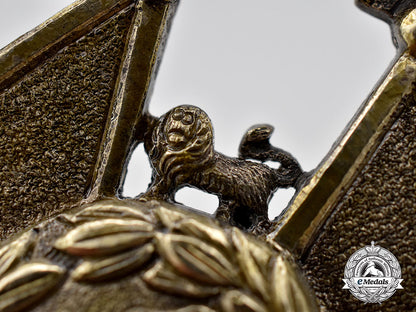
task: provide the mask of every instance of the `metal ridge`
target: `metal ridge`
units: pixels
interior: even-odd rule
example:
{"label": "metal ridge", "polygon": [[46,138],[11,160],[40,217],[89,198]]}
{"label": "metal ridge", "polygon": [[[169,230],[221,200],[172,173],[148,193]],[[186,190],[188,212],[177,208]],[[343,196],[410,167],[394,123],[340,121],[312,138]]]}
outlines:
{"label": "metal ridge", "polygon": [[332,149],[314,172],[308,183],[296,195],[288,209],[284,212],[274,230],[269,236],[269,238],[280,243],[295,252],[300,258],[313,241],[317,233],[334,210],[339,199],[371,157],[382,141],[384,137],[404,107],[403,102],[415,89],[416,79],[416,61],[413,50],[415,38],[407,39],[415,25],[405,23],[414,23],[410,16],[416,14],[413,10],[402,22],[401,33],[395,32],[395,38],[405,38],[407,45],[404,50],[399,47],[399,53],[392,66],[349,123]]}
{"label": "metal ridge", "polygon": [[0,50],[0,91],[5,89],[22,76],[40,64],[65,46],[81,37],[116,13],[123,9],[135,0],[104,0],[100,1],[92,0],[78,0],[33,29]]}

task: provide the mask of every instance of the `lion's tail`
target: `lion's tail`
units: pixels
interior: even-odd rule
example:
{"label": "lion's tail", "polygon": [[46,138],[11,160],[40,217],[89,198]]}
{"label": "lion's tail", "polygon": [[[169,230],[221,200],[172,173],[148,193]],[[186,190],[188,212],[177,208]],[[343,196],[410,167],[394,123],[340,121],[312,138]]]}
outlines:
{"label": "lion's tail", "polygon": [[282,165],[277,169],[275,169],[277,187],[292,187],[299,188],[299,181],[304,174],[299,163],[297,161],[291,154],[279,148],[272,146],[269,140],[274,129],[272,125],[262,124],[260,125],[256,125],[252,127],[247,131],[242,140],[239,147],[239,157],[243,159],[251,159],[258,160],[262,162],[269,161],[279,162]]}

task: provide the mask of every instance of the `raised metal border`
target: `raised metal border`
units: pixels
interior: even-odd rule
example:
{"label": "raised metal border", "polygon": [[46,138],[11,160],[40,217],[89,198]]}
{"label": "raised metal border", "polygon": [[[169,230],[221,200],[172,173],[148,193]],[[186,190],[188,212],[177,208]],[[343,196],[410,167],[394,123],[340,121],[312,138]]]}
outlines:
{"label": "raised metal border", "polygon": [[[398,49],[397,55],[389,69],[352,119],[331,150],[314,172],[308,183],[298,192],[288,208],[281,217],[274,231],[269,235],[269,239],[274,240],[290,249],[300,258],[304,255],[313,242],[317,234],[333,211],[337,203],[371,157],[404,107],[400,104],[404,102],[405,98],[415,91],[416,79],[416,60],[413,52],[407,45],[400,32],[400,27],[403,16],[388,16],[370,8],[359,5],[363,9],[389,22],[393,33],[393,41]],[[410,13],[403,10],[404,14]]]}

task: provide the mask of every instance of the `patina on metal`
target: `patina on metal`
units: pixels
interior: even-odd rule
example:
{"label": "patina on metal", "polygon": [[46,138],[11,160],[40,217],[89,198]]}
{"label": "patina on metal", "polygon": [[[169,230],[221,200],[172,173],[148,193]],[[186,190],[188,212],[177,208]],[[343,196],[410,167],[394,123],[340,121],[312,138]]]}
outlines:
{"label": "patina on metal", "polygon": [[4,239],[46,218],[78,206],[82,202],[90,202],[104,196],[115,196],[120,189],[125,171],[125,164],[134,145],[134,130],[146,106],[163,49],[173,14],[177,5],[177,1],[144,1],[108,0],[102,1],[85,0],[77,2],[0,51],[0,168],[1,191],[0,196],[0,238]]}
{"label": "patina on metal", "polygon": [[[315,300],[291,255],[277,243],[262,241],[231,226],[227,226],[200,212],[164,201],[128,199],[119,199],[128,159],[133,147],[142,142],[158,121],[147,114],[147,106],[171,21],[178,2],[161,0],[110,0],[100,1],[84,0],[77,2],[7,47],[0,52],[1,146],[1,236],[3,243],[0,249],[0,311],[221,311],[317,311]],[[290,155],[269,145],[268,140],[272,130],[269,125],[250,129],[242,146],[242,158],[274,158],[283,164],[284,169],[275,170],[259,164],[253,165],[271,174],[276,173],[281,186],[294,185],[301,172],[300,168]],[[249,163],[243,159],[233,160],[214,152],[209,144],[203,145],[228,164],[240,164],[232,171],[237,173]],[[238,206],[223,205],[223,213],[229,213]],[[187,167],[188,156],[180,159],[180,167]],[[263,218],[268,212],[264,204],[258,212]],[[227,187],[231,181],[225,180],[221,186]],[[221,189],[211,190],[221,196]],[[211,127],[209,121],[204,127]]]}
{"label": "patina on metal", "polygon": [[[278,148],[271,146],[269,139],[273,131],[273,127],[269,125],[259,125],[251,127],[243,138],[240,146],[238,159],[228,157],[215,151],[212,124],[206,113],[197,107],[188,105],[182,105],[171,110],[159,119],[149,116],[148,128],[145,137],[145,147],[151,161],[153,168],[152,182],[145,194],[140,197],[141,200],[157,199],[174,202],[174,196],[177,190],[185,186],[195,187],[218,196],[219,200],[219,206],[215,214],[216,218],[222,221],[257,234],[264,233],[269,233],[272,225],[268,217],[268,204],[273,193],[279,188],[294,187],[299,184],[303,173],[297,161],[288,153]],[[278,162],[282,165],[277,169],[271,168],[264,164],[253,162],[246,159],[253,159],[263,162],[270,160]]]}
{"label": "patina on metal", "polygon": [[[150,117],[147,107],[166,38],[178,1],[152,0],[84,0],[78,2],[0,51],[1,190],[0,311],[179,311],[183,312],[238,311],[317,311],[315,292],[321,311],[377,311],[380,306],[365,305],[342,290],[343,270],[349,256],[373,240],[397,256],[402,268],[405,292],[395,294],[381,306],[385,311],[410,311],[416,309],[415,228],[413,220],[416,204],[415,159],[416,115],[415,84],[416,80],[415,41],[416,1],[357,1],[360,7],[390,23],[399,53],[394,63],[351,122],[328,156],[309,177],[290,154],[269,144],[272,126],[262,125],[249,129],[240,144],[240,159],[229,158],[214,151],[212,128],[208,115],[195,106],[179,106],[160,118]],[[141,200],[119,198],[130,152],[139,143],[144,143],[154,168],[153,181]],[[225,225],[211,216],[174,203],[174,193],[184,185],[190,185],[215,194],[221,199],[217,218],[242,228]],[[272,223],[267,217],[267,201],[277,187],[291,187],[298,190],[288,209]],[[246,159],[279,161],[282,168],[274,169]],[[299,263],[306,276],[305,280],[298,269]],[[240,230],[253,232],[257,237]]]}
{"label": "patina on metal", "polygon": [[164,202],[152,201],[144,203],[133,200],[113,200],[98,201],[80,208],[77,212],[61,215],[43,223],[25,233],[0,249],[0,311],[50,311],[187,311],[191,312],[234,311],[317,311],[314,301],[291,256],[277,245],[267,244],[245,234],[238,229],[221,225],[210,217]]}
{"label": "patina on metal", "polygon": [[[416,310],[415,229],[414,216],[416,212],[415,166],[415,96],[416,92],[415,27],[416,1],[357,1],[358,6],[390,23],[393,33],[393,41],[398,49],[398,54],[391,67],[354,117],[328,155],[316,169],[309,182],[295,197],[288,209],[281,217],[275,230],[269,237],[290,249],[303,264],[304,269],[319,299],[321,307],[330,311],[410,311]],[[365,304],[346,294],[337,284],[349,257],[357,250],[369,244],[372,240],[387,248],[397,257],[402,269],[404,292],[396,294],[380,306]]]}

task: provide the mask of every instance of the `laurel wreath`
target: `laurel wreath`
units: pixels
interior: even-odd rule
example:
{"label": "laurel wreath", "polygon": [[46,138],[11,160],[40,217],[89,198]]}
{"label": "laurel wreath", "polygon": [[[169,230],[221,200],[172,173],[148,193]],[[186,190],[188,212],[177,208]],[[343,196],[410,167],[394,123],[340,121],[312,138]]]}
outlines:
{"label": "laurel wreath", "polygon": [[[16,241],[0,249],[0,311],[21,311],[35,301],[47,296],[50,289],[54,287],[60,287],[63,278],[69,275],[74,282],[107,282],[138,272],[146,284],[156,291],[193,298],[212,298],[218,301],[221,312],[233,312],[239,310],[258,312],[277,311],[316,311],[315,305],[297,272],[295,264],[283,249],[278,250],[243,233],[236,228],[223,228],[213,219],[184,210],[155,203],[142,204],[107,201],[101,201],[72,215],[65,215],[66,221],[72,224],[72,229],[55,241],[55,248],[83,260],[72,270],[52,264],[30,262],[30,249],[36,241],[32,234],[26,234]],[[214,311],[206,306],[194,306],[192,311],[209,312]]]}

